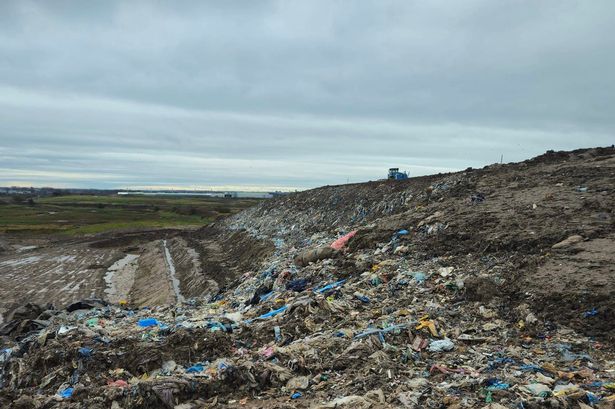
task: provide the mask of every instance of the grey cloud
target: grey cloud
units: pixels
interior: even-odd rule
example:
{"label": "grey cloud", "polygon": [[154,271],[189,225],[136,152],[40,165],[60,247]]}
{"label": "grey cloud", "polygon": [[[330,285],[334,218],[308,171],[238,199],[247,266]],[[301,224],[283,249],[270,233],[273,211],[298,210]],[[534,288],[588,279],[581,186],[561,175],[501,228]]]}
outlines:
{"label": "grey cloud", "polygon": [[[288,1],[242,2],[89,2],[4,1],[0,5],[0,184],[12,182],[114,187],[136,185],[231,185],[307,187],[379,178],[390,164],[404,167],[416,174],[455,170],[495,162],[503,153],[506,160],[521,160],[547,150],[613,144],[615,101],[615,4],[608,1],[499,2],[470,0],[461,2],[376,1],[372,2]],[[104,174],[108,179],[92,178],[92,174]]]}

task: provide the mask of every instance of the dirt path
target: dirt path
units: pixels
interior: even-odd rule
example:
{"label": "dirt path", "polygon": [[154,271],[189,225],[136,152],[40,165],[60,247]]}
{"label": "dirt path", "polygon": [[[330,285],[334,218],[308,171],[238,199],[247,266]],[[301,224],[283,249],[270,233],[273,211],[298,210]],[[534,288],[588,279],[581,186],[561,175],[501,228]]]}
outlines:
{"label": "dirt path", "polygon": [[166,304],[175,302],[176,298],[171,284],[165,259],[164,248],[160,240],[155,240],[141,246],[142,252],[138,260],[138,266],[136,272],[134,285],[130,293],[130,299],[132,303],[138,306],[150,306]]}
{"label": "dirt path", "polygon": [[134,284],[136,271],[138,266],[138,261],[139,255],[131,254],[127,254],[124,258],[120,259],[110,266],[105,275],[104,279],[107,285],[105,292],[107,300],[111,303],[120,303],[120,301],[129,301],[129,294]]}

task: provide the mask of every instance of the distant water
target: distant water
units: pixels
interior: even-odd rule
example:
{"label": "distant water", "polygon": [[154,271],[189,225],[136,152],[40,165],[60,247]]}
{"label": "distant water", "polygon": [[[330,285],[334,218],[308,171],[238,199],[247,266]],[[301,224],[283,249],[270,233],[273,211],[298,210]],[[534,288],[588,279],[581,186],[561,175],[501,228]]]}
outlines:
{"label": "distant water", "polygon": [[[118,195],[134,195],[157,196],[194,196],[217,197],[224,197],[226,193],[224,192],[170,192],[166,191],[162,192],[152,191],[131,191],[127,192],[123,191],[118,193]],[[232,197],[237,198],[270,198],[274,196],[271,193],[267,192],[240,192],[228,192]]]}

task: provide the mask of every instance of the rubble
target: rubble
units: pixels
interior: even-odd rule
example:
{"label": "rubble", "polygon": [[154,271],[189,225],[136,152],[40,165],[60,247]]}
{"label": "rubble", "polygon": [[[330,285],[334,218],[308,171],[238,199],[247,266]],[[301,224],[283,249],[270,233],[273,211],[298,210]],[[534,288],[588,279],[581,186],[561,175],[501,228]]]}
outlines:
{"label": "rubble", "polygon": [[[230,236],[238,229],[275,244],[261,266],[224,279],[218,292],[171,305],[147,306],[83,302],[81,308],[39,309],[21,318],[45,323],[2,336],[0,357],[0,406],[32,408],[198,408],[209,407],[232,408],[382,408],[497,408],[580,407],[607,408],[615,405],[615,357],[610,330],[594,331],[600,321],[605,326],[614,323],[608,288],[601,288],[602,293],[549,305],[534,296],[541,288],[524,284],[533,279],[539,283],[541,268],[557,257],[581,257],[581,253],[550,254],[552,245],[573,234],[564,215],[558,220],[528,222],[514,230],[505,211],[496,221],[492,207],[511,202],[476,181],[489,176],[490,169],[390,183],[378,188],[378,199],[348,201],[346,186],[339,189],[341,196],[308,200],[309,191],[268,202],[219,223],[214,229]],[[578,245],[590,246],[592,241],[612,239],[612,225],[593,218]],[[570,172],[583,168],[547,155],[542,161]],[[603,177],[615,167],[615,152],[607,151],[606,159],[599,155]],[[613,197],[601,195],[587,212],[596,212],[612,204]],[[527,205],[526,217],[549,208],[545,204],[532,209],[535,198],[518,198]],[[503,179],[532,163],[506,170],[504,166],[491,171]],[[590,186],[605,184],[604,179],[584,177],[582,182]],[[473,230],[478,220],[487,220],[493,230]],[[541,183],[553,189],[565,189],[541,178]],[[309,257],[327,247],[327,257]],[[553,311],[571,311],[556,318]],[[546,225],[541,232],[532,223]],[[582,200],[573,188],[569,193]]]}

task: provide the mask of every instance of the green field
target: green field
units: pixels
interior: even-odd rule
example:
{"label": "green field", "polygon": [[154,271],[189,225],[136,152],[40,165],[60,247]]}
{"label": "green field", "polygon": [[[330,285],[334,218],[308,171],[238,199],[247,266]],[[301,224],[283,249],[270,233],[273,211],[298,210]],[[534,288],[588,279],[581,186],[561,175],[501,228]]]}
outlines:
{"label": "green field", "polygon": [[78,235],[127,230],[159,228],[188,227],[198,227],[209,223],[219,217],[230,215],[257,203],[259,199],[232,199],[197,197],[107,195],[103,196],[77,195],[35,198],[30,203],[27,199],[7,196],[0,197],[0,232],[14,233]]}

